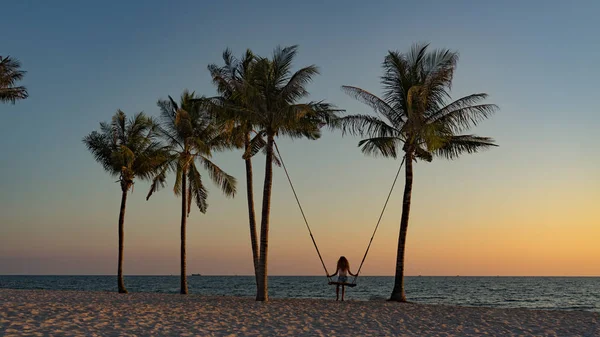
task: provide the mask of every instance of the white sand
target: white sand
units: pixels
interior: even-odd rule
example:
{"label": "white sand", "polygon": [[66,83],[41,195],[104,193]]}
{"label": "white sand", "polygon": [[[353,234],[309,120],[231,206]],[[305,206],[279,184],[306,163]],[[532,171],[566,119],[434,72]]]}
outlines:
{"label": "white sand", "polygon": [[483,335],[500,336],[600,336],[600,314],[587,312],[546,311],[519,309],[470,308],[439,305],[402,304],[379,301],[355,301],[337,302],[330,300],[288,299],[274,299],[267,303],[259,303],[250,298],[222,297],[210,297],[195,295],[136,293],[125,295],[102,292],[7,290],[0,289],[0,336],[19,336],[23,335],[44,336],[51,335],[82,336],[114,335],[125,336],[196,336],[364,336],[479,336]]}

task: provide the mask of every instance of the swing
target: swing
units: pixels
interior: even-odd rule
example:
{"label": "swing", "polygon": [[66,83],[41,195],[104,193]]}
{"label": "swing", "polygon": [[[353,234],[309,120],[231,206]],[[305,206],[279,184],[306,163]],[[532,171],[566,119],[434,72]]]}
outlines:
{"label": "swing", "polygon": [[377,230],[387,206],[389,199],[392,193],[398,177],[405,160],[405,156],[403,159],[399,167],[380,215],[361,262],[357,272],[351,283],[343,282],[333,281],[329,274],[321,255],[313,235],[298,197],[279,150],[276,141],[274,144],[280,161],[298,205],[316,251],[327,276],[329,286],[330,285],[340,285],[350,287],[356,287],[356,281],[359,275],[368,253]]}
{"label": "swing", "polygon": [[[358,285],[355,283],[340,282],[336,281],[330,281],[329,280],[328,285],[338,285],[350,287],[354,287]],[[355,280],[352,281],[355,282]]]}

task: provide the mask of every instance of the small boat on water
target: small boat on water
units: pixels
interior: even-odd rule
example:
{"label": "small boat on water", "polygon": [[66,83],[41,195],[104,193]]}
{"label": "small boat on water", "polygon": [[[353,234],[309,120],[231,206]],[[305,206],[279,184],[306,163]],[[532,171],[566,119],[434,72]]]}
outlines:
{"label": "small boat on water", "polygon": [[201,274],[193,274],[190,276],[201,276]]}

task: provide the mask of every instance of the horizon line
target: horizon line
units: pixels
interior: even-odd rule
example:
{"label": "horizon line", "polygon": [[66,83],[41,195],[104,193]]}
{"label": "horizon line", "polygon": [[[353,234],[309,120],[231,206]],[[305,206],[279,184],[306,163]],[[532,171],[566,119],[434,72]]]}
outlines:
{"label": "horizon line", "polygon": [[[548,277],[557,278],[561,277],[565,278],[569,277],[576,278],[582,278],[586,277],[593,278],[598,278],[600,275],[405,275],[405,277],[488,277],[492,278],[503,277],[519,278],[520,277],[524,278],[531,277]],[[0,274],[0,276],[31,276],[35,277],[54,276],[105,276],[116,277],[116,274]],[[187,277],[253,277],[256,275],[250,274],[202,274],[198,275],[188,274]],[[166,276],[168,277],[181,276],[177,274],[136,274],[132,275],[123,275],[126,277],[162,277]],[[269,277],[326,277],[322,275],[269,275]],[[360,275],[359,277],[393,277],[396,275]]]}

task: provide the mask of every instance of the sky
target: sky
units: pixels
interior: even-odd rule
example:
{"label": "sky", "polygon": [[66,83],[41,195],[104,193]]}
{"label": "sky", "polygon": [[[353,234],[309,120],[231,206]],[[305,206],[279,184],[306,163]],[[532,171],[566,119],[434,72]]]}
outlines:
{"label": "sky", "polygon": [[[600,217],[597,209],[600,198],[600,115],[597,104],[600,50],[597,20],[599,1],[505,1],[501,2],[441,1],[250,2],[246,1],[120,1],[66,2],[14,1],[2,4],[0,55],[18,57],[27,73],[23,81],[31,97],[14,105],[0,104],[0,274],[117,274],[117,226],[121,189],[87,151],[81,139],[120,109],[131,115],[140,111],[157,117],[156,101],[169,95],[176,97],[186,88],[204,95],[216,94],[206,68],[209,63],[220,63],[223,50],[230,47],[239,56],[248,48],[267,57],[277,45],[300,45],[294,69],[316,63],[321,73],[308,88],[314,101],[324,99],[351,113],[371,113],[370,109],[341,92],[340,85],[355,85],[380,95],[381,63],[388,50],[408,51],[414,42],[429,42],[433,48],[449,48],[461,53],[452,89],[452,98],[483,91],[501,110],[472,130],[475,134],[493,137],[500,147],[452,161],[440,159],[415,165],[413,194],[406,254],[406,275],[600,276]],[[332,270],[339,255],[346,255],[354,269],[359,264],[400,161],[364,156],[357,146],[358,139],[327,131],[319,141],[280,139],[278,143],[326,263]],[[245,195],[244,165],[239,151],[214,154],[214,161],[238,179],[238,195],[228,200],[211,184],[208,213],[193,210],[188,220],[188,272],[218,275],[249,275],[253,272]],[[149,184],[138,180],[128,200],[125,227],[125,275],[179,274],[179,199],[172,194],[173,176],[168,187],[145,201]],[[323,275],[323,271],[282,169],[275,169],[271,216],[269,271],[271,275]],[[366,275],[394,275],[401,206],[402,180],[395,189],[362,271]],[[265,160],[261,154],[255,158],[255,202],[259,211]]]}

